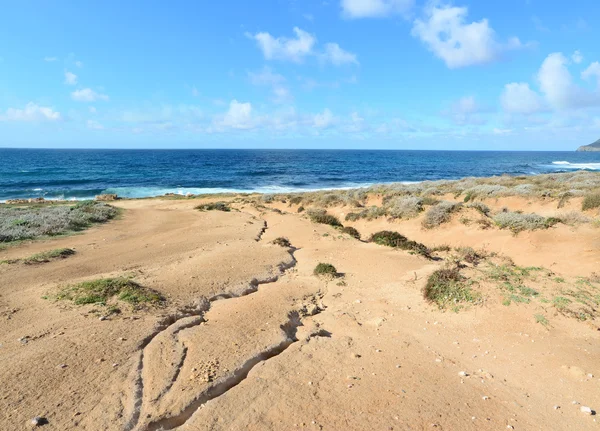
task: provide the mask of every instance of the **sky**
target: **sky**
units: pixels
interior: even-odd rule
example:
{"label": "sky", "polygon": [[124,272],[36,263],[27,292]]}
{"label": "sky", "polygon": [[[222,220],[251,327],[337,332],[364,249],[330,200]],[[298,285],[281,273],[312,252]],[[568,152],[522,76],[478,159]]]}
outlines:
{"label": "sky", "polygon": [[571,150],[600,139],[600,2],[593,0],[424,1],[420,0],[328,0],[114,1],[3,1],[0,22],[0,147],[141,148],[293,148],[511,150]]}

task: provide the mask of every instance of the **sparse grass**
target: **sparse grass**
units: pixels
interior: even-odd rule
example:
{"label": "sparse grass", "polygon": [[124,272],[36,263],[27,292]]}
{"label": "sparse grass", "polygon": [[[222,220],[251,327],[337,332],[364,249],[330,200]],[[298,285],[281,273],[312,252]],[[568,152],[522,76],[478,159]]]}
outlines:
{"label": "sparse grass", "polygon": [[549,325],[549,322],[547,318],[544,315],[540,314],[535,314],[534,316],[535,322],[541,324],[546,327],[550,326]]}
{"label": "sparse grass", "polygon": [[584,211],[593,209],[598,208],[600,208],[600,192],[596,192],[585,196],[582,202],[582,210]]}
{"label": "sparse grass", "polygon": [[390,200],[386,203],[386,213],[393,219],[408,219],[413,218],[419,215],[419,213],[423,211],[423,204],[421,198],[414,196],[410,196],[406,197],[397,197]]}
{"label": "sparse grass", "polygon": [[457,258],[461,261],[463,261],[473,265],[478,265],[486,257],[486,253],[483,251],[477,251],[471,247],[459,247],[454,250],[457,252]]}
{"label": "sparse grass", "polygon": [[342,233],[347,234],[357,239],[360,239],[361,236],[357,229],[354,228],[350,226],[346,226],[341,229],[341,231]]}
{"label": "sparse grass", "polygon": [[272,245],[273,244],[286,248],[290,248],[291,246],[291,244],[288,238],[282,237],[278,237],[272,241]]}
{"label": "sparse grass", "polygon": [[422,255],[429,258],[430,256],[430,251],[426,246],[420,243],[410,240],[398,232],[390,231],[382,231],[375,233],[369,238],[369,242],[373,242],[377,244],[409,251]]}
{"label": "sparse grass", "polygon": [[474,201],[476,202],[471,202],[466,205],[467,208],[472,208],[476,210],[483,215],[487,217],[488,217],[491,211],[489,207],[483,203],[478,201]]}
{"label": "sparse grass", "polygon": [[563,312],[572,301],[570,299],[560,296],[556,296],[558,297],[554,297],[552,302],[555,308],[559,311]]}
{"label": "sparse grass", "polygon": [[452,248],[449,245],[445,244],[441,244],[443,245],[436,246],[430,249],[431,252],[447,252],[451,251]]}
{"label": "sparse grass", "polygon": [[63,287],[55,297],[59,300],[72,300],[76,305],[93,304],[106,305],[109,300],[113,298],[135,305],[138,305],[143,303],[158,304],[164,301],[164,298],[158,293],[142,286],[128,278],[122,277],[93,280]]}
{"label": "sparse grass", "polygon": [[22,263],[29,264],[34,264],[50,262],[50,261],[58,259],[63,259],[75,254],[75,250],[68,248],[61,248],[48,251],[38,253],[21,260]]}
{"label": "sparse grass", "polygon": [[338,273],[336,268],[332,265],[327,263],[319,263],[315,268],[313,272],[314,275],[319,276],[332,277],[337,277]]}
{"label": "sparse grass", "polygon": [[460,274],[459,268],[443,268],[435,271],[430,275],[423,290],[423,296],[428,302],[435,303],[441,310],[451,305],[455,306],[461,303],[475,303],[479,302],[481,298],[480,294],[471,289],[470,284],[466,278]]}
{"label": "sparse grass", "polygon": [[90,201],[83,201],[73,205],[46,205],[42,206],[36,205],[22,206],[0,206],[0,243],[4,243],[57,235],[83,230],[97,223],[103,223],[117,216],[120,210],[105,203]]}
{"label": "sparse grass", "polygon": [[446,222],[450,221],[452,213],[459,211],[463,204],[452,202],[446,201],[442,201],[437,204],[431,207],[426,211],[425,217],[422,223],[423,227],[429,229],[434,228]]}
{"label": "sparse grass", "polygon": [[497,226],[502,229],[510,229],[514,234],[524,231],[530,231],[540,229],[546,229],[560,222],[560,219],[553,217],[546,218],[536,214],[526,214],[508,211],[504,211],[496,214],[493,219]]}
{"label": "sparse grass", "polygon": [[199,205],[194,208],[201,211],[219,211],[228,212],[232,211],[228,203],[223,201],[220,201],[216,202],[212,202]]}

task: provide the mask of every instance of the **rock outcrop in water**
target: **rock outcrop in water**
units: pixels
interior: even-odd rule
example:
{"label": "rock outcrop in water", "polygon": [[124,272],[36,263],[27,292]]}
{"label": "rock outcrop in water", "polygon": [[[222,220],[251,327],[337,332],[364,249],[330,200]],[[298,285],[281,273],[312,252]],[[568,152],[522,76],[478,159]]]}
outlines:
{"label": "rock outcrop in water", "polygon": [[581,152],[600,151],[600,139],[598,139],[598,140],[591,144],[583,146],[581,146],[575,151]]}

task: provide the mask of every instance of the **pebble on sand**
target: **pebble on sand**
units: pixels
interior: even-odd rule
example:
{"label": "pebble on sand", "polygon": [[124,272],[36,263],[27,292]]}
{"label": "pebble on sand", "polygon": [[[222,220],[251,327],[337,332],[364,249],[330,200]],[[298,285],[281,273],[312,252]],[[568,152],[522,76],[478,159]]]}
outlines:
{"label": "pebble on sand", "polygon": [[47,424],[48,422],[46,418],[40,416],[36,416],[31,420],[31,424],[35,426],[41,426]]}
{"label": "pebble on sand", "polygon": [[580,409],[581,412],[588,415],[594,415],[595,413],[590,407],[586,406],[581,406]]}

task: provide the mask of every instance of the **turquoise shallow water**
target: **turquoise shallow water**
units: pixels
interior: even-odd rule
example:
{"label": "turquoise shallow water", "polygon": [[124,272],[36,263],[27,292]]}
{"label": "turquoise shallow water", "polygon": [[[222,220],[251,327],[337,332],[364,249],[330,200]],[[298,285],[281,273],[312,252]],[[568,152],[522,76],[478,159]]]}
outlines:
{"label": "turquoise shallow water", "polygon": [[552,152],[478,152],[456,151],[351,151],[329,150],[88,150],[0,149],[0,200],[35,197],[75,199],[85,199],[104,192],[112,192],[124,197],[143,197],[174,193],[261,192],[268,193],[365,186],[378,183],[405,182],[506,174],[515,175],[561,172],[583,169],[600,171],[600,153]]}

